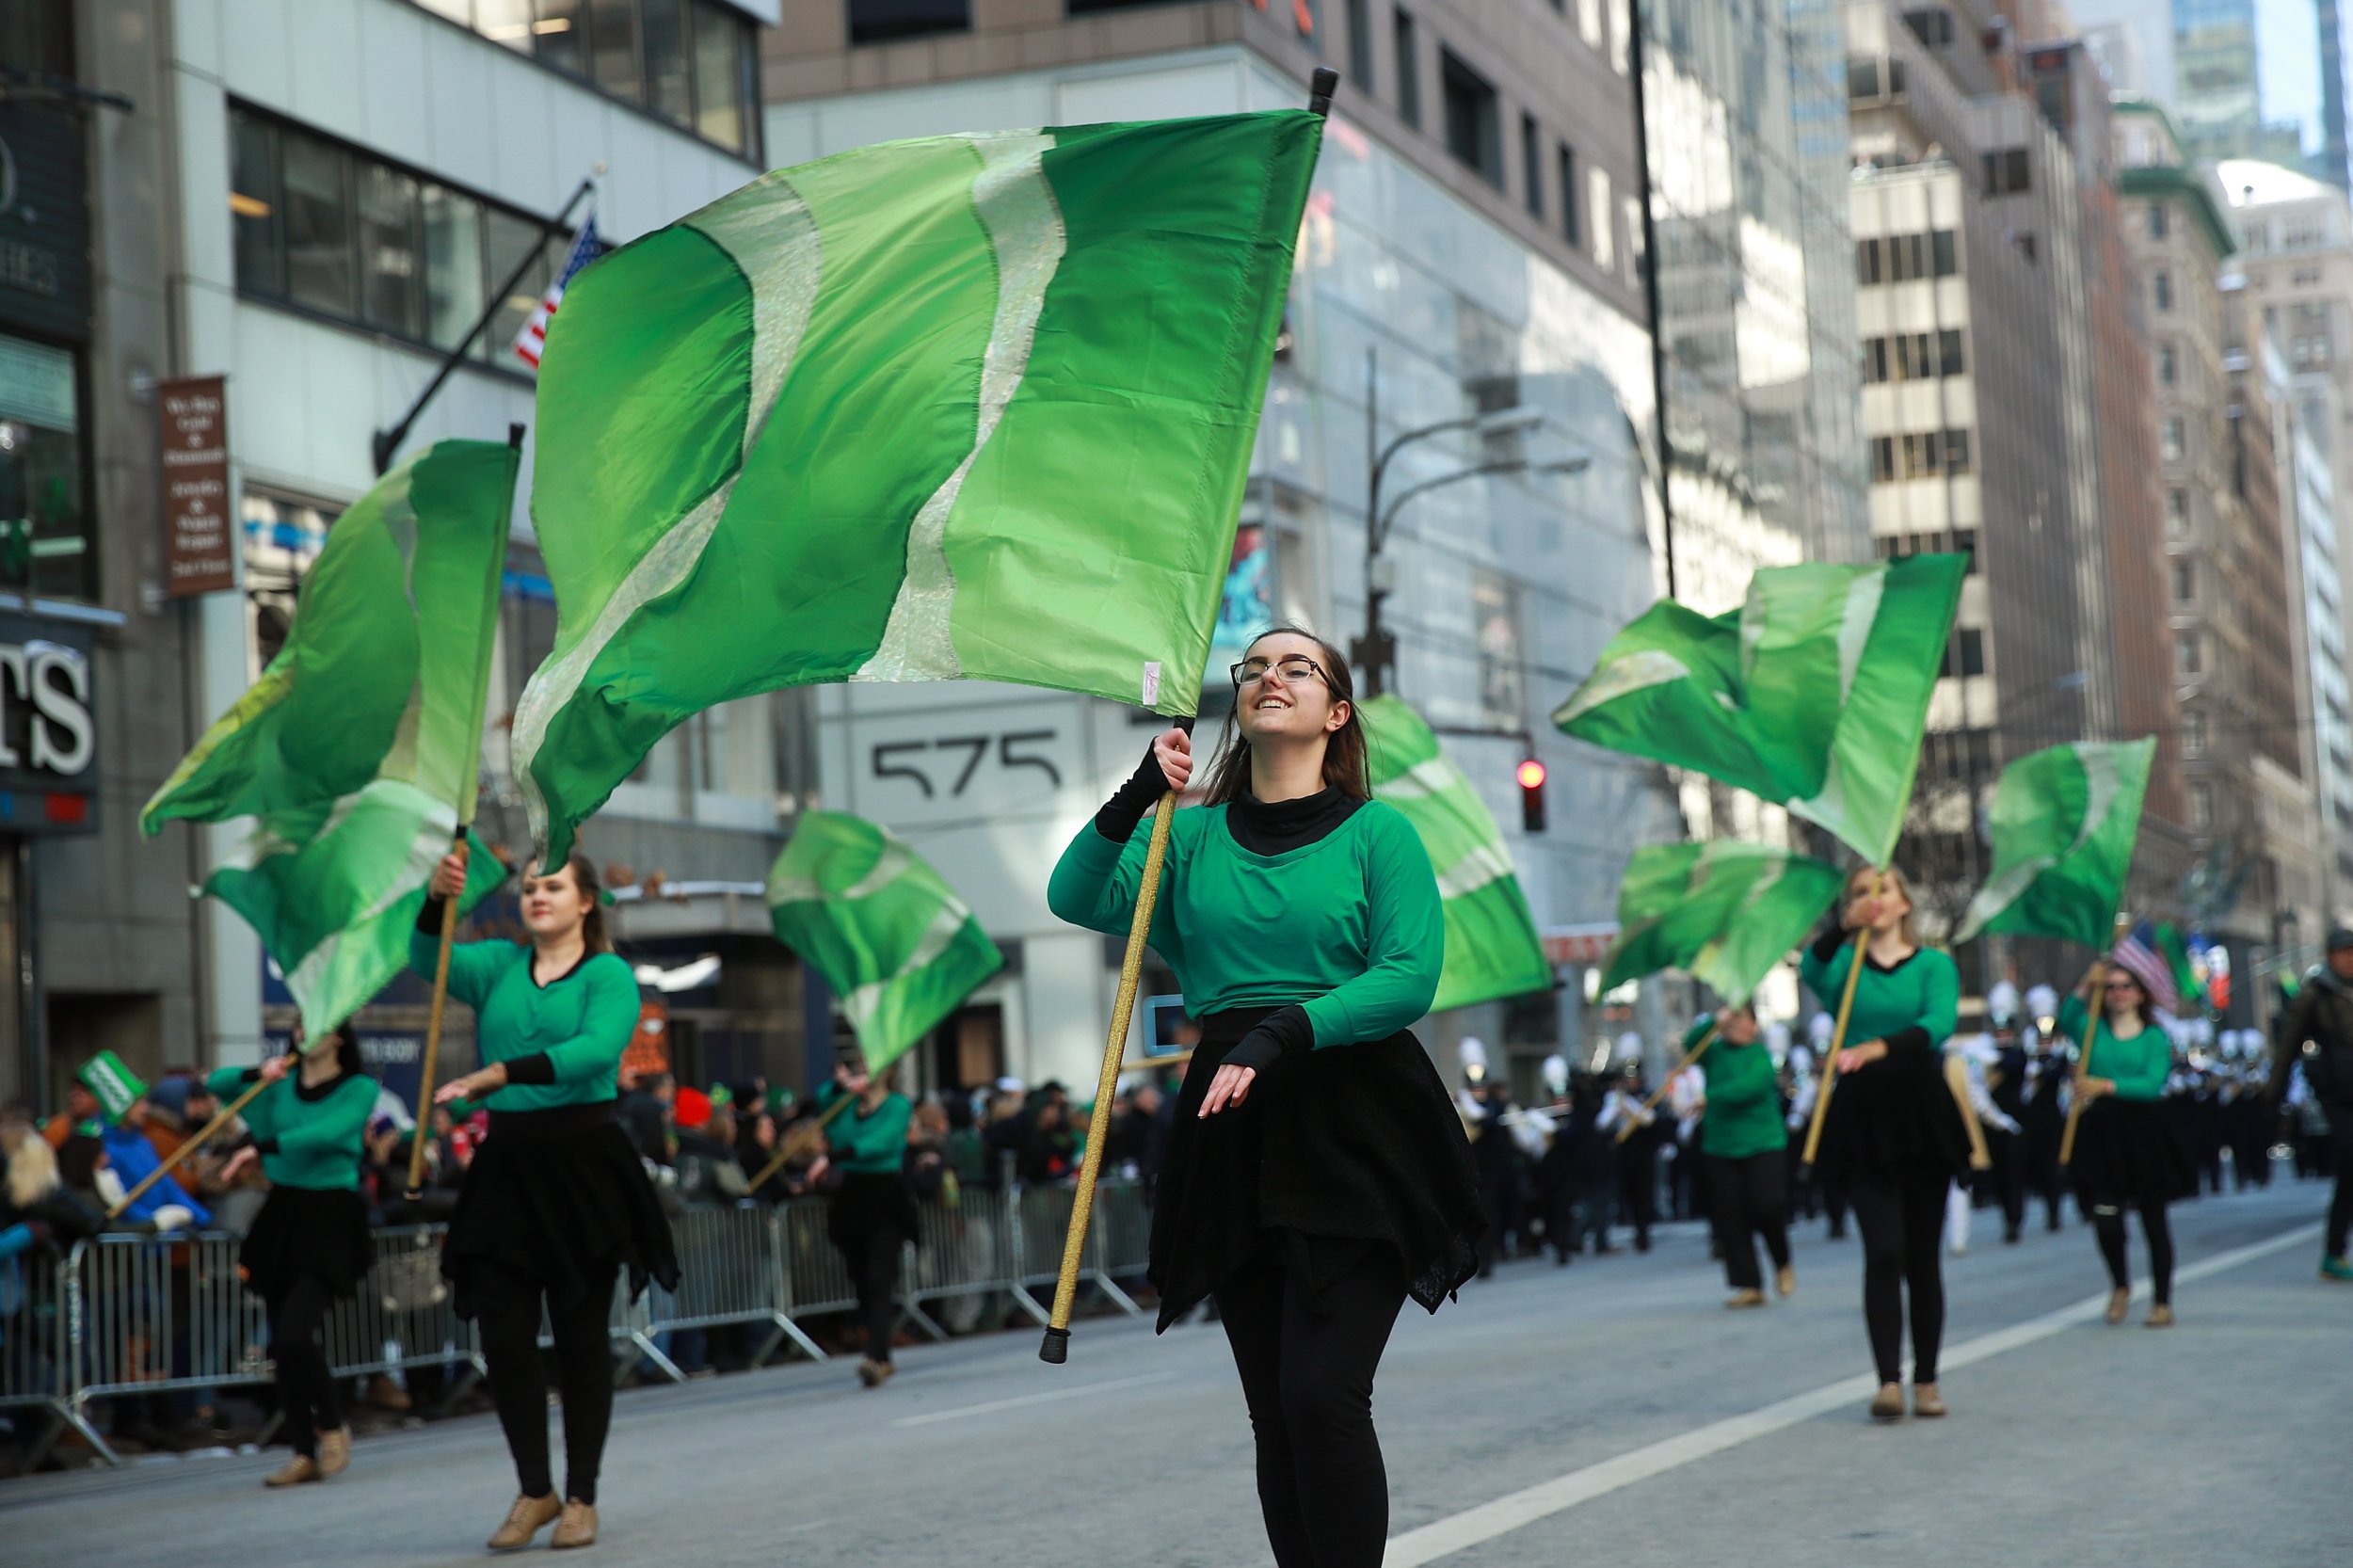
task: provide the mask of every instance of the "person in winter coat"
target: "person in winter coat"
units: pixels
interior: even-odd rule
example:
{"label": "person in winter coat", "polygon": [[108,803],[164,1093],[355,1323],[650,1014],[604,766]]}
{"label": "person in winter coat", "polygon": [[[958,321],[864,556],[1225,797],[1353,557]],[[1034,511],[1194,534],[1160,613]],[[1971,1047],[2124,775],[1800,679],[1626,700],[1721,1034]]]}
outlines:
{"label": "person in winter coat", "polygon": [[2270,1090],[2275,1102],[2285,1093],[2292,1069],[2301,1066],[2303,1080],[2325,1114],[2329,1130],[2329,1158],[2334,1187],[2327,1221],[2320,1276],[2333,1282],[2353,1283],[2353,1260],[2348,1260],[2348,1240],[2353,1238],[2353,931],[2339,927],[2328,934],[2326,964],[2314,971],[2297,996],[2282,1031]]}

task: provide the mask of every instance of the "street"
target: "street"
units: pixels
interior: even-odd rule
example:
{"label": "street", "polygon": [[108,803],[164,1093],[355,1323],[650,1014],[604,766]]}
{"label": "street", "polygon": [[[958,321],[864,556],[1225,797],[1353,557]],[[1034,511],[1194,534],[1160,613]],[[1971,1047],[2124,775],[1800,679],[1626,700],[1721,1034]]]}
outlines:
{"label": "street", "polygon": [[[2179,1327],[2163,1334],[2097,1321],[2106,1285],[2088,1229],[2030,1233],[2010,1249],[1980,1210],[1970,1255],[1947,1261],[1946,1421],[1873,1428],[1862,1411],[1872,1386],[1858,1304],[1859,1244],[1800,1226],[1798,1296],[1759,1312],[1730,1314],[1697,1226],[1670,1227],[1649,1256],[1513,1263],[1430,1320],[1410,1306],[1383,1367],[1376,1405],[1394,1496],[1389,1568],[1441,1561],[1471,1568],[1572,1561],[1798,1563],[2282,1564],[2344,1560],[2353,1546],[2353,1503],[2337,1476],[2353,1401],[2352,1293],[2314,1282],[2323,1187],[2282,1179],[2267,1191],[2177,1207]],[[859,1390],[847,1359],[621,1394],[601,1489],[602,1552],[627,1562],[1071,1566],[1101,1561],[1226,1567],[1265,1561],[1241,1400],[1219,1330],[1184,1324],[1156,1342],[1145,1320],[1084,1320],[1064,1369],[1041,1367],[1027,1330],[904,1351],[900,1377],[879,1393]],[[11,1481],[0,1489],[7,1561],[384,1567],[473,1562],[514,1490],[497,1426],[483,1415],[361,1442],[345,1477],[280,1496],[259,1485],[279,1455],[185,1460]]]}

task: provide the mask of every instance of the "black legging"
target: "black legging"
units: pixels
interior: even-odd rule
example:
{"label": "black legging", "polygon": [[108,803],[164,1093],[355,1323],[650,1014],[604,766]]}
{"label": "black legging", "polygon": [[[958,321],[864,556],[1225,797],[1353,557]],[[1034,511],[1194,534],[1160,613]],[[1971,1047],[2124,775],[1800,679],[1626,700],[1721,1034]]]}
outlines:
{"label": "black legging", "polygon": [[1244,1266],[1216,1290],[1215,1301],[1240,1371],[1256,1441],[1257,1485],[1276,1568],[1377,1568],[1385,1553],[1389,1508],[1385,1471],[1370,1410],[1374,1373],[1406,1294],[1402,1265],[1388,1249],[1369,1245],[1355,1265],[1327,1288],[1320,1314],[1280,1263],[1262,1259]]}
{"label": "black legging", "polygon": [[2169,1304],[2175,1257],[2167,1206],[2162,1200],[2128,1205],[2094,1203],[2090,1209],[2100,1250],[2117,1289],[2129,1289],[2130,1283],[2125,1225],[2126,1208],[2139,1211],[2150,1255],[2153,1302],[2158,1305]]}
{"label": "black legging", "polygon": [[1763,1285],[1754,1243],[1760,1236],[1776,1269],[1786,1267],[1791,1259],[1786,1231],[1785,1152],[1777,1149],[1737,1159],[1714,1156],[1704,1157],[1712,1193],[1712,1215],[1729,1285],[1737,1290],[1758,1289]]}
{"label": "black legging", "polygon": [[2327,1220],[2326,1242],[2328,1256],[2345,1258],[2349,1240],[2353,1240],[2353,1101],[2331,1101],[2326,1107],[2331,1129],[2334,1190]]}
{"label": "black legging", "polygon": [[1945,1314],[1941,1270],[1941,1235],[1949,1179],[1939,1171],[1927,1176],[1908,1175],[1893,1183],[1872,1175],[1857,1175],[1849,1194],[1865,1252],[1864,1305],[1876,1368],[1881,1384],[1900,1383],[1905,1297],[1908,1287],[1915,1384],[1935,1384]]}
{"label": "black legging", "polygon": [[477,1261],[481,1306],[477,1322],[490,1393],[515,1463],[520,1494],[536,1498],[552,1494],[547,1409],[547,1382],[537,1343],[543,1297],[553,1338],[568,1464],[565,1496],[593,1505],[614,1402],[614,1382],[607,1324],[618,1266],[607,1265],[580,1293],[560,1299],[520,1273]]}
{"label": "black legging", "polygon": [[865,1334],[865,1352],[868,1359],[887,1365],[892,1362],[892,1346],[899,1312],[897,1287],[905,1238],[896,1229],[878,1226],[869,1230],[853,1247],[837,1241],[851,1273]]}
{"label": "black legging", "polygon": [[344,1424],[334,1383],[320,1337],[333,1297],[328,1284],[314,1274],[302,1273],[265,1300],[281,1418],[294,1452],[315,1460],[319,1433],[338,1430]]}

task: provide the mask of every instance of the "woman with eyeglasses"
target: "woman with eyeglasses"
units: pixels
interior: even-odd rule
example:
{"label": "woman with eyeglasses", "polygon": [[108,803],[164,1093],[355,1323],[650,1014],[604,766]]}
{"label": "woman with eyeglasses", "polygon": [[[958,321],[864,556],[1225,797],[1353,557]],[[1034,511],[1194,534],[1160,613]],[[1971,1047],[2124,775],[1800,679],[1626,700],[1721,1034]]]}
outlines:
{"label": "woman with eyeglasses", "polygon": [[2060,1030],[2082,1048],[2089,1026],[2089,994],[2104,964],[2105,968],[2101,1026],[2072,1088],[2083,1104],[2068,1170],[2081,1208],[2089,1214],[2113,1284],[2105,1321],[2121,1324],[2128,1313],[2131,1296],[2125,1219],[2127,1209],[2138,1211],[2150,1256],[2153,1301],[2145,1325],[2157,1329],[2174,1324],[2171,1298],[2174,1255],[2167,1206],[2196,1192],[2195,1171],[2160,1105],[2172,1066],[2171,1041],[2156,1024],[2146,989],[2131,970],[2105,957],[2092,966],[2059,1012]]}
{"label": "woman with eyeglasses", "polygon": [[[1445,938],[1435,877],[1416,831],[1395,809],[1370,800],[1367,744],[1345,661],[1324,641],[1285,627],[1261,635],[1231,669],[1236,696],[1198,808],[1175,817],[1149,940],[1177,974],[1188,1014],[1203,1020],[1157,1192],[1149,1257],[1162,1328],[1213,1296],[1239,1369],[1253,1427],[1261,1508],[1277,1568],[1369,1568],[1383,1559],[1389,1514],[1385,1465],[1369,1413],[1374,1372],[1405,1299],[1433,1311],[1474,1272],[1482,1214],[1467,1141],[1442,1082],[1411,1030],[1435,996]],[[1065,850],[1049,884],[1049,905],[1062,920],[1114,936],[1128,930],[1147,840],[1136,829],[1165,791],[1187,789],[1194,767],[1189,735],[1175,728],[1157,737],[1139,769]]]}

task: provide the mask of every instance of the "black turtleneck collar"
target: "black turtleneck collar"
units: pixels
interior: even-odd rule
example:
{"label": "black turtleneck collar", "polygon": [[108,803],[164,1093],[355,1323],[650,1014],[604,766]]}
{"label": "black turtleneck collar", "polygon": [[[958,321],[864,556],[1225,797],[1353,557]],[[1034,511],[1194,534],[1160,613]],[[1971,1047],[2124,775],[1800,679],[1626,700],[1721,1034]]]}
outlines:
{"label": "black turtleneck collar", "polygon": [[1278,855],[1317,842],[1346,822],[1365,803],[1329,785],[1314,794],[1273,803],[1261,802],[1246,792],[1228,804],[1227,822],[1233,840],[1245,850],[1261,855]]}

